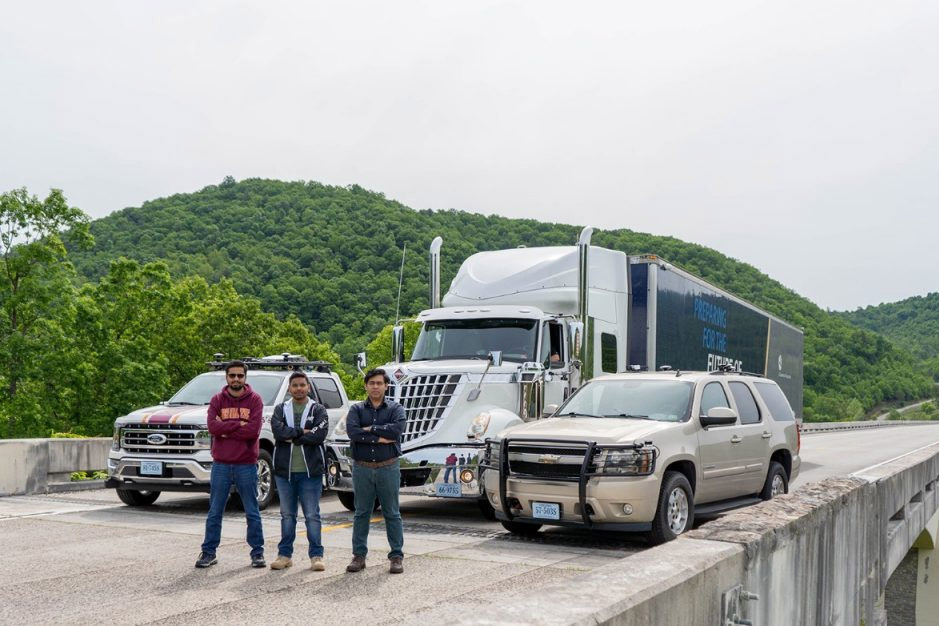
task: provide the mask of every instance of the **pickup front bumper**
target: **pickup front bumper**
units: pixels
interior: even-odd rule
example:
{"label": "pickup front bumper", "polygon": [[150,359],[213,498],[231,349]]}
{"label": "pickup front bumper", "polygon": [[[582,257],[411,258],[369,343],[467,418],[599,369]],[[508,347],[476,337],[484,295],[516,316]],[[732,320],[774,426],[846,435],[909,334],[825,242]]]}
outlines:
{"label": "pickup front bumper", "polygon": [[[209,492],[212,461],[199,461],[189,458],[168,458],[136,457],[127,455],[117,458],[111,456],[108,460],[108,477],[104,487],[146,491],[174,491]],[[162,475],[158,476],[140,475],[141,461],[151,461],[158,460],[162,462]]]}
{"label": "pickup front bumper", "polygon": [[[465,443],[429,445],[406,451],[400,458],[401,480],[401,494],[434,497],[467,498],[478,499],[482,494],[479,478],[479,456],[484,448],[482,443],[475,445]],[[328,483],[330,488],[342,491],[352,491],[352,461],[349,454],[349,442],[340,440],[328,443],[329,453]],[[446,459],[451,453],[468,460],[462,464],[446,465]]]}

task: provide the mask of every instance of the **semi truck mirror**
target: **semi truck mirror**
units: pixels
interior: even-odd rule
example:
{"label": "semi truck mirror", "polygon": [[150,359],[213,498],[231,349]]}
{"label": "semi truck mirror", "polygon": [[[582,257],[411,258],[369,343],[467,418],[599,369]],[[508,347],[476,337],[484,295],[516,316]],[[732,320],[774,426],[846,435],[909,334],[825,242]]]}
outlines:
{"label": "semi truck mirror", "polygon": [[365,352],[361,352],[356,354],[355,361],[355,365],[360,374],[363,374],[365,369],[367,365],[367,358]]}
{"label": "semi truck mirror", "polygon": [[488,354],[488,358],[492,366],[498,367],[502,365],[502,351],[490,351]]}
{"label": "semi truck mirror", "polygon": [[392,335],[392,357],[395,362],[404,362],[404,327],[399,325],[393,326]]}
{"label": "semi truck mirror", "polygon": [[571,353],[574,355],[580,355],[582,346],[584,330],[584,324],[581,322],[570,322],[568,327],[570,335],[569,342],[571,346]]}

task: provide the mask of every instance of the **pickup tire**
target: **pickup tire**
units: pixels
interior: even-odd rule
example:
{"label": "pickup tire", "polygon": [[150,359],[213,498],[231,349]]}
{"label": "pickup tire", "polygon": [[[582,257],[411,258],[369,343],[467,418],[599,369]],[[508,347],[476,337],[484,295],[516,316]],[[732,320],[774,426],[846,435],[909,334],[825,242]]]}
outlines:
{"label": "pickup tire", "polygon": [[694,519],[694,497],[690,484],[685,476],[679,472],[667,471],[664,475],[657,508],[650,533],[650,539],[653,544],[660,544],[672,540],[692,527]]}
{"label": "pickup tire", "polygon": [[267,508],[273,500],[276,490],[274,478],[273,465],[271,454],[266,450],[262,449],[259,451],[258,466],[258,480],[257,497],[259,509],[263,510]]}
{"label": "pickup tire", "polygon": [[763,488],[760,494],[761,500],[770,500],[778,496],[788,493],[788,479],[785,470],[781,464],[775,461],[771,461]]}
{"label": "pickup tire", "polygon": [[161,492],[159,491],[141,491],[125,489],[116,489],[117,494],[121,501],[130,506],[145,506],[152,505],[158,498]]}
{"label": "pickup tire", "polygon": [[[348,510],[354,512],[355,510],[355,499],[354,492],[350,491],[345,491],[335,490],[336,494],[341,504]],[[380,501],[376,498],[374,505],[373,511],[379,510],[380,506]]]}
{"label": "pickup tire", "polygon": [[502,520],[501,523],[504,528],[511,533],[514,534],[526,536],[532,536],[539,532],[542,525],[529,523]]}
{"label": "pickup tire", "polygon": [[490,503],[484,492],[483,496],[477,500],[478,507],[482,516],[487,520],[492,521],[496,520],[496,516],[494,508]]}

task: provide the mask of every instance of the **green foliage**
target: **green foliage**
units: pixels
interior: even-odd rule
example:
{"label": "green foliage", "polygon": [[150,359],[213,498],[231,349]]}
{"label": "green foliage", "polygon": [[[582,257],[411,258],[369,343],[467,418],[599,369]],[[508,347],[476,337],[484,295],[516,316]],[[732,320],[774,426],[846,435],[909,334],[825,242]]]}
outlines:
{"label": "green foliage", "polygon": [[912,297],[898,302],[860,308],[851,312],[838,313],[840,316],[859,327],[876,332],[884,336],[896,345],[911,352],[915,357],[924,361],[928,371],[935,379],[939,381],[939,293],[931,293],[925,296]]}
{"label": "green foliage", "polygon": [[[455,275],[461,261],[474,252],[520,246],[572,245],[580,227],[454,211],[415,211],[355,185],[343,188],[311,182],[284,182],[256,179],[238,182],[229,177],[194,194],[174,195],[120,211],[89,225],[97,245],[89,251],[72,242],[68,256],[83,284],[76,290],[68,263],[56,262],[42,266],[35,297],[42,311],[19,354],[39,355],[16,383],[26,391],[0,400],[0,424],[6,417],[8,434],[47,433],[52,430],[109,435],[111,419],[127,410],[161,398],[201,369],[208,355],[220,351],[229,356],[274,354],[286,350],[345,364],[340,370],[351,396],[362,396],[361,381],[352,372],[352,356],[366,347],[372,367],[387,361],[390,354],[390,326],[395,316],[402,249],[407,248],[400,310],[405,318],[427,307],[427,246],[437,234],[444,238],[442,261],[443,284]],[[751,267],[702,246],[622,229],[596,233],[594,243],[631,254],[653,252],[805,329],[805,419],[851,419],[885,401],[912,400],[934,393],[928,377],[915,370],[912,356],[875,333],[852,326],[841,316],[830,314]],[[0,383],[7,387],[14,344],[8,339],[0,347]],[[80,242],[86,223],[76,219],[72,232]],[[416,332],[412,326],[407,330],[411,349]],[[10,334],[0,326],[0,340]]]}
{"label": "green foliage", "polygon": [[95,470],[90,472],[82,471],[72,472],[70,475],[70,481],[99,480],[107,479],[108,476],[106,471],[100,470]]}

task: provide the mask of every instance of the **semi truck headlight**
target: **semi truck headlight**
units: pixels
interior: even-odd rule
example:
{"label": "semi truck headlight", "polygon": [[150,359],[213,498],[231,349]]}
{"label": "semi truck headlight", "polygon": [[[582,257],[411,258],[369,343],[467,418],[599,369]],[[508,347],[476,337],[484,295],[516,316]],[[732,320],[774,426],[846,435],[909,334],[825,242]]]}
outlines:
{"label": "semi truck headlight", "polygon": [[120,449],[120,427],[115,425],[113,431],[112,445],[111,448],[112,450],[117,451]]}
{"label": "semi truck headlight", "polygon": [[483,411],[476,416],[470,426],[467,432],[467,437],[470,439],[480,440],[488,427],[491,420],[491,414],[487,411]]}
{"label": "semi truck headlight", "polygon": [[347,416],[342,416],[338,422],[333,432],[335,435],[345,437],[347,436],[347,431],[346,422]]}
{"label": "semi truck headlight", "polygon": [[208,430],[204,429],[197,432],[195,436],[195,447],[198,448],[207,449],[211,447],[211,436]]}
{"label": "semi truck headlight", "polygon": [[630,475],[634,476],[651,474],[654,472],[655,452],[654,448],[642,448],[638,449],[609,449],[602,454],[598,470],[605,474]]}

